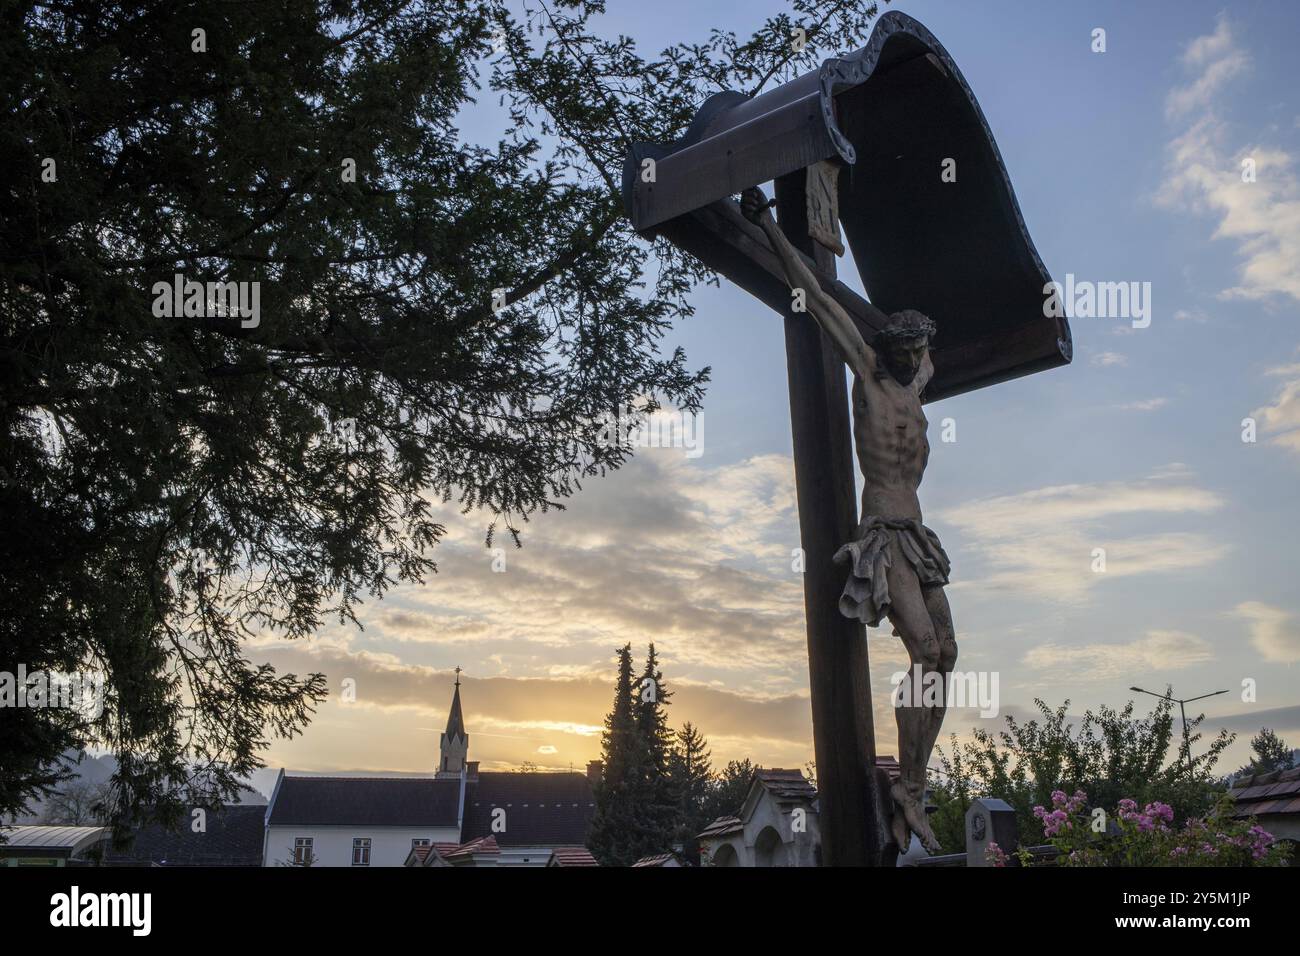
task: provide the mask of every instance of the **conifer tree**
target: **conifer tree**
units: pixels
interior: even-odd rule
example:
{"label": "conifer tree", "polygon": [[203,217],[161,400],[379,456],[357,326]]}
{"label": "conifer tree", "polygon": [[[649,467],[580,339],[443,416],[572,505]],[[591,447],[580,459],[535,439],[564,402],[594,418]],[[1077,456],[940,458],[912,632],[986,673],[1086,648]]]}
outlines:
{"label": "conifer tree", "polygon": [[639,814],[639,834],[637,842],[644,855],[666,852],[671,848],[677,820],[677,803],[670,776],[670,762],[674,739],[669,723],[666,709],[673,695],[667,688],[654,644],[649,643],[645,665],[637,685],[635,698],[637,733],[641,771],[638,806]]}
{"label": "conifer tree", "polygon": [[705,813],[708,823],[722,816],[730,816],[738,814],[747,795],[755,772],[761,768],[746,758],[740,761],[732,760],[716,775],[705,804]]}
{"label": "conifer tree", "polygon": [[669,770],[671,789],[676,801],[676,825],[673,843],[681,845],[687,858],[694,863],[699,862],[699,845],[696,838],[710,821],[706,816],[706,806],[712,785],[711,755],[707,741],[698,727],[687,721],[676,734],[676,741],[670,755]]}
{"label": "conifer tree", "polygon": [[596,806],[588,836],[587,847],[602,866],[629,865],[636,861],[639,846],[636,803],[639,797],[642,773],[634,705],[633,670],[630,642],[617,651],[618,666],[613,706],[605,720],[605,730],[602,735],[602,778],[595,788]]}

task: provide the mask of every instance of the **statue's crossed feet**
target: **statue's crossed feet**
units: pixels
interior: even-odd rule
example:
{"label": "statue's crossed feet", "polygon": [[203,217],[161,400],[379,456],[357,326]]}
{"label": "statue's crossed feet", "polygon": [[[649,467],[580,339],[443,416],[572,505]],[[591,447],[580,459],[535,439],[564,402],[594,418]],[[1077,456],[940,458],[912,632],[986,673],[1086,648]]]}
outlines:
{"label": "statue's crossed feet", "polygon": [[940,853],[941,847],[930,826],[924,808],[924,783],[909,786],[900,780],[891,786],[891,795],[895,805],[891,823],[892,834],[898,844],[900,853],[906,852],[910,842],[910,834],[914,832],[929,854]]}

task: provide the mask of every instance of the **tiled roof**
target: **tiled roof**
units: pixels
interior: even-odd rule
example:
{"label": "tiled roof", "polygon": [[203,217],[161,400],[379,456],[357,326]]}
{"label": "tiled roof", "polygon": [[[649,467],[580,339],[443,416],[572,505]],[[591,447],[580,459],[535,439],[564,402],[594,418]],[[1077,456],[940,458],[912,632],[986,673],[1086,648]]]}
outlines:
{"label": "tiled roof", "polygon": [[548,866],[561,867],[594,867],[599,865],[597,861],[585,847],[556,847],[553,851],[551,858],[548,862]]}
{"label": "tiled roof", "polygon": [[489,835],[472,840],[462,844],[456,848],[440,855],[449,861],[458,857],[476,854],[499,854],[500,850],[497,842],[493,836]]}
{"label": "tiled roof", "polygon": [[755,772],[755,778],[778,799],[792,800],[815,799],[818,792],[808,781],[800,770],[774,768],[765,770],[761,769]]}
{"label": "tiled roof", "polygon": [[1288,770],[1250,776],[1234,781],[1229,792],[1236,802],[1234,817],[1266,816],[1282,814],[1300,814],[1300,767]]}
{"label": "tiled roof", "polygon": [[107,850],[103,863],[110,866],[154,865],[165,866],[258,866],[262,865],[265,807],[239,805],[206,812],[204,832],[193,832],[190,819],[183,820],[175,832],[157,824],[144,827],[135,832],[131,847],[121,851]]}
{"label": "tiled roof", "polygon": [[716,819],[705,828],[696,838],[701,839],[708,837],[717,837],[740,831],[742,827],[742,822],[737,816],[724,816]]}
{"label": "tiled roof", "polygon": [[459,779],[347,777],[298,777],[284,776],[272,809],[271,826],[303,826],[330,825],[452,828],[456,826],[460,787]]}
{"label": "tiled roof", "polygon": [[405,862],[405,866],[421,866],[425,867],[434,866],[439,861],[445,861],[448,856],[458,851],[461,845],[454,842],[438,842],[431,845],[414,845],[408,855]]}
{"label": "tiled roof", "polygon": [[[467,791],[462,838],[468,840],[492,834],[501,846],[584,846],[594,810],[594,796],[587,775],[579,773],[502,772],[483,772]],[[493,810],[504,808],[504,831],[493,830]]]}
{"label": "tiled roof", "polygon": [[631,865],[634,867],[661,867],[675,860],[677,856],[673,853],[669,852],[643,857]]}

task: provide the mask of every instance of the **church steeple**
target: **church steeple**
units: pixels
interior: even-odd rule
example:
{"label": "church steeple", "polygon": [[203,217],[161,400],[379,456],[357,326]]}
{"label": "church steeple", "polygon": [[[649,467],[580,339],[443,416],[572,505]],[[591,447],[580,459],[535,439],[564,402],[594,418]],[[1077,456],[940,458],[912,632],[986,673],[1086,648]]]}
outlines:
{"label": "church steeple", "polygon": [[453,698],[445,732],[440,736],[440,761],[437,773],[438,777],[458,777],[465,768],[468,748],[468,737],[464,724],[459,690],[460,684],[459,676],[461,669],[458,665],[455,669],[456,675]]}

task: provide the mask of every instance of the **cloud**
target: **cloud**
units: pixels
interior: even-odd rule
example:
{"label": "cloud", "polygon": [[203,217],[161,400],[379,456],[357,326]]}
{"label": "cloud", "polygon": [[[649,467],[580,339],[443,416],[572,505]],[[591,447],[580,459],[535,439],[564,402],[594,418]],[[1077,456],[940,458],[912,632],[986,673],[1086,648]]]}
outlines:
{"label": "cloud", "polygon": [[1092,365],[1100,367],[1121,366],[1127,365],[1127,358],[1122,354],[1108,351],[1095,354],[1091,357],[1090,362]]}
{"label": "cloud", "polygon": [[[275,742],[268,759],[301,770],[323,771],[352,770],[426,772],[434,766],[439,732],[446,723],[454,676],[450,671],[395,661],[385,655],[311,642],[267,646],[259,656],[285,672],[324,672],[331,694],[307,734],[290,742]],[[613,666],[603,674],[579,678],[461,677],[461,695],[473,759],[482,761],[484,769],[511,768],[546,756],[545,770],[580,766],[598,756],[604,717],[613,698]],[[809,699],[801,693],[754,695],[673,678],[669,668],[669,716],[674,728],[690,720],[706,733],[717,761],[749,756],[768,765],[801,765],[812,745]],[[355,683],[355,703],[343,703],[338,692],[347,677]]]}
{"label": "cloud", "polygon": [[1214,33],[1196,38],[1189,43],[1181,58],[1184,70],[1192,76],[1186,85],[1173,89],[1166,98],[1166,115],[1171,118],[1181,117],[1195,109],[1209,106],[1215,95],[1230,79],[1247,70],[1250,65],[1250,58],[1234,41],[1231,25],[1226,15],[1221,13],[1218,17]]}
{"label": "cloud", "polygon": [[1292,614],[1280,608],[1256,601],[1239,603],[1234,610],[1235,616],[1248,623],[1251,635],[1251,643],[1266,661],[1287,664],[1300,662],[1300,627]]}
{"label": "cloud", "polygon": [[1265,433],[1273,435],[1272,442],[1294,452],[1300,452],[1300,365],[1293,364],[1268,370],[1269,375],[1281,377],[1294,376],[1283,382],[1272,403],[1258,408],[1251,412],[1251,417],[1255,418]]}
{"label": "cloud", "polygon": [[1167,116],[1188,122],[1184,131],[1169,143],[1165,182],[1154,199],[1165,207],[1216,217],[1218,221],[1211,238],[1233,241],[1242,260],[1238,284],[1219,293],[1222,297],[1258,300],[1284,296],[1300,301],[1300,185],[1290,153],[1258,145],[1232,149],[1230,127],[1217,113],[1217,101],[1229,79],[1241,74],[1249,64],[1249,56],[1236,44],[1229,19],[1221,15],[1213,33],[1193,40],[1182,57],[1183,68],[1192,76],[1187,84],[1172,90],[1167,101]]}
{"label": "cloud", "polygon": [[1115,406],[1118,410],[1129,411],[1152,411],[1163,407],[1168,404],[1168,399],[1164,397],[1157,397],[1149,399],[1140,400]]}
{"label": "cloud", "polygon": [[[1153,516],[1209,513],[1223,506],[1222,498],[1191,483],[1188,474],[1178,470],[1169,477],[1155,477],[1128,483],[1116,482],[1054,486],[1017,494],[970,501],[944,512],[941,519],[958,527],[969,540],[970,549],[987,560],[991,570],[983,579],[956,586],[1029,595],[1065,603],[1084,603],[1090,590],[1103,581],[1146,574],[1184,570],[1210,565],[1226,554],[1227,547],[1211,536],[1183,531],[1137,533],[1133,529]],[[1094,571],[1098,548],[1104,549],[1105,572]]]}
{"label": "cloud", "polygon": [[1166,671],[1180,669],[1210,661],[1214,657],[1211,644],[1196,635],[1176,630],[1149,630],[1142,638],[1126,643],[1097,643],[1074,646],[1048,643],[1031,649],[1023,658],[1023,664],[1037,671],[1054,671],[1071,681],[1092,680],[1136,679],[1144,671]]}
{"label": "cloud", "polygon": [[[364,630],[329,627],[304,644],[287,646],[271,636],[251,643],[259,655],[290,671],[323,670],[336,690],[344,676],[356,680],[356,704],[327,703],[303,744],[276,744],[274,759],[305,769],[420,769],[435,749],[450,697],[450,666],[466,666],[462,691],[477,755],[489,767],[537,761],[559,769],[597,756],[601,726],[612,696],[614,648],[631,641],[638,663],[654,641],[675,696],[670,714],[675,726],[690,718],[708,735],[718,760],[747,756],[770,765],[801,766],[811,749],[802,578],[791,566],[791,549],[799,544],[792,463],[788,456],[761,456],[711,468],[672,449],[646,449],[606,479],[588,482],[566,509],[539,516],[523,527],[523,548],[500,538],[500,556],[485,548],[483,531],[491,518],[435,503],[435,517],[449,532],[434,554],[439,570],[422,586],[399,586],[357,612]],[[881,659],[899,650],[887,644]]]}
{"label": "cloud", "polygon": [[524,548],[504,547],[496,556],[482,546],[486,518],[439,505],[435,517],[449,528],[447,538],[436,551],[439,570],[424,587],[401,587],[360,615],[370,643],[464,649],[464,654],[498,662],[500,672],[520,676],[564,676],[606,668],[612,648],[630,639],[640,647],[653,640],[684,676],[701,680],[723,677],[740,689],[752,691],[794,690],[805,685],[806,657],[801,576],[792,568],[791,551],[798,543],[792,461],[786,456],[764,456],[710,468],[666,450],[644,451],[611,477],[588,483],[565,511],[540,516],[524,528]]}

